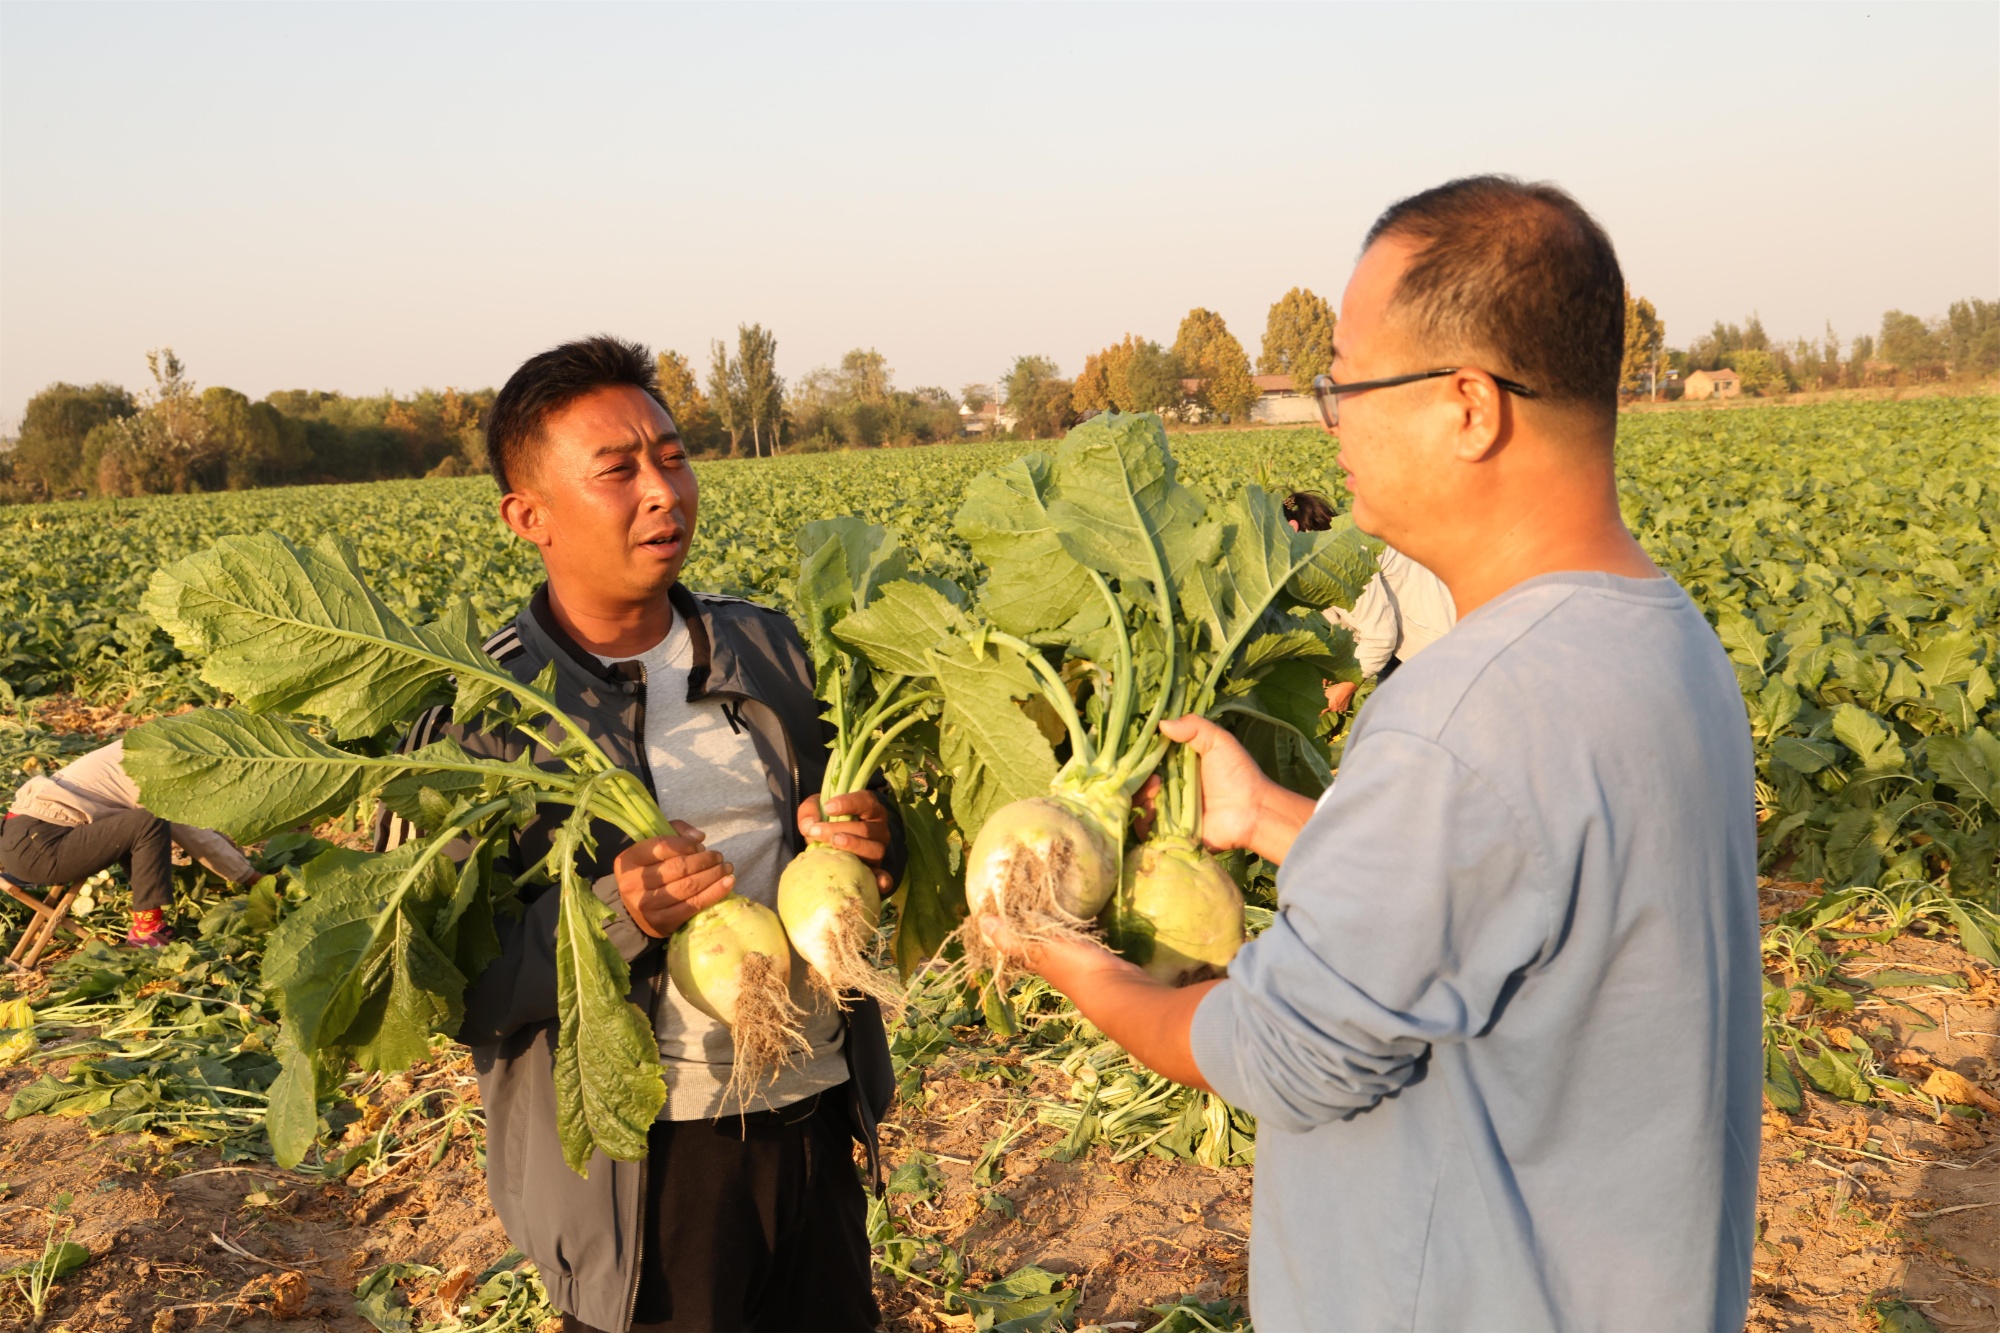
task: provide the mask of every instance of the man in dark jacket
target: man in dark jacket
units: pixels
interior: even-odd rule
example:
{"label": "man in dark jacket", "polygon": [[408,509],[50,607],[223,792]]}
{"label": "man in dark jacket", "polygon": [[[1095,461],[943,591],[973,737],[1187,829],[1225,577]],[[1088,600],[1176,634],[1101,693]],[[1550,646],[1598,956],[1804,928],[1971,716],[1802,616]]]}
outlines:
{"label": "man in dark jacket", "polygon": [[[485,650],[522,681],[553,667],[556,701],[615,762],[646,781],[679,835],[636,844],[600,823],[593,886],[614,913],[606,931],[632,968],[632,1000],[653,1017],[669,1092],[641,1163],[593,1157],[583,1178],[566,1166],[557,1133],[553,1057],[558,1032],[555,945],[558,894],[544,889],[503,932],[504,951],[469,991],[461,1037],[473,1048],[488,1124],[488,1192],[511,1240],[536,1263],[569,1332],[647,1330],[870,1330],[878,1324],[854,1138],[876,1162],[875,1126],[894,1092],[880,1010],[857,996],[844,1011],[817,999],[795,959],[792,982],[810,1051],[741,1104],[728,1094],[733,1053],[728,1030],[696,1009],[668,982],[664,942],[689,917],[733,892],[773,905],[779,872],[811,839],[848,849],[872,864],[887,890],[900,854],[898,826],[875,791],[834,798],[822,812],[817,795],[827,753],[808,657],[788,617],[740,599],[691,594],[677,580],[696,526],[699,490],[645,348],[597,337],[530,358],[499,392],[486,433],[505,522],[541,550],[548,582]],[[527,748],[519,736],[470,733],[436,709],[413,728],[405,749],[449,735],[476,754],[514,759]],[[559,813],[523,829],[510,860],[519,868],[545,855]],[[377,843],[399,845],[412,831],[389,817]]]}

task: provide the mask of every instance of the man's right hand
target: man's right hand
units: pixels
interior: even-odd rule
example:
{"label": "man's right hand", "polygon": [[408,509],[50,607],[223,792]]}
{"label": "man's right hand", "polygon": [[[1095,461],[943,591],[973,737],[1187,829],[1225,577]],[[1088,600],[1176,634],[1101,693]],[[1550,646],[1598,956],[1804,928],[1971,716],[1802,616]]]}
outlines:
{"label": "man's right hand", "polygon": [[705,833],[681,821],[670,821],[676,835],[652,839],[628,848],[615,859],[614,869],[619,895],[629,915],[645,934],[658,938],[669,936],[696,913],[728,896],[735,884],[733,869],[718,852],[703,849]]}
{"label": "man's right hand", "polygon": [[1169,740],[1188,744],[1201,758],[1202,840],[1211,850],[1247,849],[1274,863],[1281,863],[1298,833],[1314,810],[1313,801],[1268,779],[1240,743],[1219,725],[1195,714],[1161,722],[1159,732]]}

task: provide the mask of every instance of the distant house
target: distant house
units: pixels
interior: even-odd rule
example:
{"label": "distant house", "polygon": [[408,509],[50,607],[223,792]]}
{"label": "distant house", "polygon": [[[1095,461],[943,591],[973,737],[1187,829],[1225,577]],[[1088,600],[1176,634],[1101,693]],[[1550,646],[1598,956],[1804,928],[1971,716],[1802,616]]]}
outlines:
{"label": "distant house", "polygon": [[960,410],[962,433],[968,435],[983,435],[993,433],[997,430],[1012,430],[1017,423],[1014,414],[1005,412],[998,402],[989,401],[976,411],[961,405]]}
{"label": "distant house", "polygon": [[1313,394],[1296,392],[1289,374],[1252,376],[1252,382],[1259,395],[1251,407],[1250,420],[1261,423],[1299,423],[1320,421],[1318,410]]}
{"label": "distant house", "polygon": [[1683,400],[1698,401],[1713,398],[1732,398],[1740,396],[1741,390],[1740,378],[1736,371],[1728,369],[1714,370],[1698,370],[1688,375],[1684,381]]}

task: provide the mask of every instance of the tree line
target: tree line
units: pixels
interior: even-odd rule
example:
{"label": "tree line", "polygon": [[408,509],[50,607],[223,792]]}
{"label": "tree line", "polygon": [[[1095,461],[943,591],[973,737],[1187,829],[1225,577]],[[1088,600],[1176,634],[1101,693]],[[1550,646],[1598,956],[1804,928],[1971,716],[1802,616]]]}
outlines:
{"label": "tree line", "polygon": [[1944,316],[1927,320],[1897,309],[1884,313],[1878,335],[1858,334],[1845,348],[1830,323],[1818,339],[1799,337],[1788,343],[1772,339],[1755,313],[1741,324],[1716,320],[1711,329],[1680,348],[1666,347],[1664,327],[1650,301],[1628,294],[1623,388],[1634,397],[1678,398],[1684,378],[1697,371],[1735,370],[1743,393],[1764,396],[1820,389],[1873,387],[1988,378],[2000,372],[2000,301],[1969,299],[1953,303]]}
{"label": "tree line", "polygon": [[128,496],[432,475],[457,476],[484,468],[484,438],[480,428],[494,391],[425,390],[411,396],[355,396],[315,390],[278,391],[257,402],[225,386],[199,389],[171,348],[147,354],[152,387],[137,397],[117,384],[52,384],[28,401],[13,449],[0,454],[0,500],[37,500],[89,496]]}
{"label": "tree line", "polygon": [[[1044,356],[1019,356],[1002,381],[1003,398],[1017,434],[1031,439],[1058,436],[1085,416],[1105,410],[1156,412],[1169,419],[1190,423],[1247,421],[1261,392],[1254,381],[1247,352],[1219,314],[1197,306],[1182,319],[1171,346],[1133,335],[1088,355],[1075,379],[1063,379],[1055,362]],[[1293,392],[1308,393],[1313,378],[1329,369],[1337,317],[1329,302],[1304,287],[1294,287],[1269,308],[1256,369],[1257,375],[1285,377]]]}
{"label": "tree line", "polygon": [[[1246,349],[1219,314],[1198,306],[1183,318],[1170,345],[1131,334],[1089,355],[1073,378],[1047,355],[1019,355],[996,385],[900,389],[883,354],[859,347],[789,383],[777,373],[777,336],[758,323],[740,325],[734,343],[712,341],[705,373],[676,350],[658,354],[660,387],[692,454],[709,457],[767,457],[782,452],[927,443],[958,438],[976,421],[984,438],[1053,439],[1098,410],[1153,411],[1184,423],[1247,421],[1260,394]],[[0,502],[205,491],[291,484],[466,475],[486,470],[483,425],[494,390],[426,389],[405,397],[286,389],[256,401],[223,386],[200,389],[170,348],[147,355],[152,386],[138,396],[115,384],[52,384],[29,401],[13,448],[0,452]],[[1733,369],[1749,395],[1993,376],[2000,371],[2000,301],[1960,300],[1934,320],[1889,310],[1878,331],[1843,343],[1830,326],[1819,339],[1773,340],[1755,314],[1741,324],[1721,322],[1681,347],[1670,347],[1653,303],[1628,293],[1623,388],[1632,397],[1678,398],[1684,377],[1698,370]],[[1330,361],[1337,317],[1329,301],[1296,286],[1269,307],[1255,369],[1304,394]]]}

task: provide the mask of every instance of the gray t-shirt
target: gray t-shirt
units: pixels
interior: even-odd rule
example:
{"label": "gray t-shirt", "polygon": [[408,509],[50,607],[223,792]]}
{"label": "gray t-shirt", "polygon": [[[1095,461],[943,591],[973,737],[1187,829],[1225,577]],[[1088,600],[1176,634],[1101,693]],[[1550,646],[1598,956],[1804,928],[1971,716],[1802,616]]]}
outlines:
{"label": "gray t-shirt", "polygon": [[[646,675],[644,742],[661,812],[704,831],[706,849],[720,852],[736,873],[735,893],[774,909],[779,877],[789,861],[781,816],[774,806],[769,779],[748,730],[730,718],[721,699],[688,700],[688,679],[693,660],[692,640],[678,615],[666,638],[637,657]],[[733,1044],[728,1028],[695,1008],[670,981],[655,1018],[668,1092],[660,1119],[687,1120],[734,1115],[740,1108],[723,1094],[732,1072]],[[793,956],[792,997],[807,1014],[805,1034],[812,1047],[810,1056],[786,1070],[743,1110],[753,1111],[786,1105],[845,1082],[849,1076],[842,1050],[842,1027],[835,1010],[812,993],[804,962]]]}
{"label": "gray t-shirt", "polygon": [[1754,1221],[1762,1068],[1753,763],[1745,711],[1731,667],[1704,618],[1673,582],[1565,572],[1531,579],[1477,610],[1390,679],[1365,706],[1338,774],[1280,870],[1276,922],[1243,950],[1193,1019],[1192,1053],[1211,1087],[1260,1117],[1251,1250],[1251,1310],[1259,1330],[1740,1330],[1746,1312]]}

